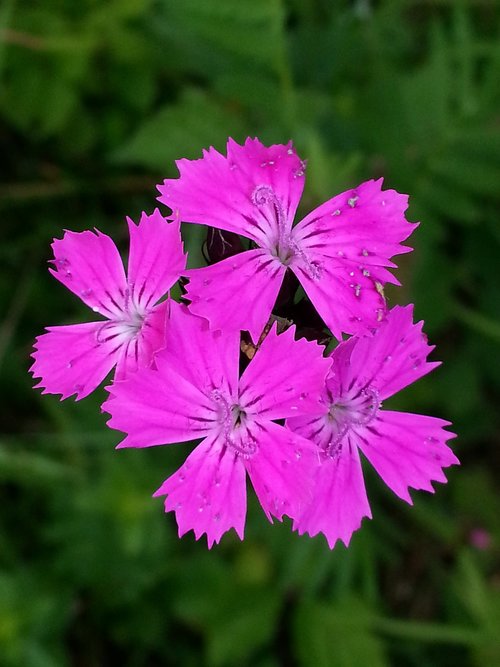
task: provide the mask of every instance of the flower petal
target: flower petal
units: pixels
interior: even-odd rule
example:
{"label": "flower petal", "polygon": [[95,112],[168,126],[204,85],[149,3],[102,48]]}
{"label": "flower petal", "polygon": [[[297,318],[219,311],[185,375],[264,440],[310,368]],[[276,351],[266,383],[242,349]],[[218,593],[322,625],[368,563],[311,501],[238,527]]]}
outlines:
{"label": "flower petal", "polygon": [[281,202],[284,210],[285,217],[291,226],[294,217],[304,188],[306,163],[299,158],[291,141],[287,145],[279,144],[266,147],[257,139],[247,138],[243,147],[230,138],[228,142],[228,160],[237,166],[237,179],[240,184],[247,182],[252,184],[269,186]]}
{"label": "flower petal", "polygon": [[194,449],[181,468],[164,482],[154,495],[158,496],[167,495],[165,502],[165,511],[175,511],[180,537],[190,530],[194,531],[197,540],[206,533],[209,549],[215,543],[219,542],[223,534],[233,528],[241,539],[243,539],[246,510],[246,473],[242,460],[235,453],[212,438],[207,438]]}
{"label": "flower petal", "polygon": [[168,292],[174,283],[178,280],[186,265],[186,256],[183,251],[183,247],[180,234],[180,226],[178,222],[167,222],[157,208],[150,216],[143,212],[138,226],[129,218],[127,219],[130,236],[130,248],[128,266],[128,279],[130,291],[130,298],[145,309],[153,305]]}
{"label": "flower petal", "polygon": [[304,339],[294,340],[295,325],[278,335],[277,326],[273,326],[261,344],[255,356],[245,370],[240,380],[240,403],[243,409],[250,414],[260,415],[270,420],[311,413],[316,414],[322,410],[320,402],[331,361],[323,357],[324,348],[316,343]]}
{"label": "flower petal", "polygon": [[353,336],[348,339],[338,344],[332,351],[329,356],[332,363],[331,368],[326,380],[326,389],[328,390],[325,396],[325,403],[329,404],[334,400],[348,393],[350,387],[353,379],[356,380],[350,371],[350,361],[353,349],[355,348],[359,340],[357,336]]}
{"label": "flower petal", "polygon": [[261,246],[266,246],[269,237],[276,234],[278,222],[275,213],[268,207],[257,206],[253,199],[257,188],[264,185],[272,190],[284,213],[287,223],[290,228],[302,192],[304,181],[304,166],[291,144],[266,147],[257,140],[248,138],[242,147],[230,139],[227,146],[227,158],[213,148],[203,152],[202,160],[177,160],[180,175],[179,179],[167,179],[158,188],[161,194],[159,200],[170,208],[183,221],[204,224],[246,236]]}
{"label": "flower petal", "polygon": [[253,422],[252,433],[257,442],[257,451],[249,458],[245,460],[245,465],[263,510],[270,521],[274,515],[280,522],[284,514],[297,520],[311,500],[313,479],[318,463],[317,448],[309,441],[279,425],[267,422]]}
{"label": "flower petal", "polygon": [[337,438],[339,430],[335,428],[335,422],[329,419],[327,409],[323,406],[323,412],[315,415],[305,415],[286,419],[286,427],[295,433],[299,434],[300,436],[313,442],[320,452],[326,451],[333,440]]}
{"label": "flower petal", "polygon": [[365,182],[355,189],[340,194],[313,211],[292,230],[292,240],[298,248],[290,265],[296,274],[319,313],[338,339],[341,333],[358,333],[376,325],[383,317],[385,307],[380,293],[386,282],[399,283],[385,267],[394,267],[390,257],[412,249],[401,245],[417,225],[407,222],[404,216],[408,198],[392,190],[381,191],[382,180]]}
{"label": "flower petal", "polygon": [[191,313],[189,309],[172,301],[166,337],[166,347],[159,362],[166,368],[168,364],[205,394],[210,394],[213,389],[219,389],[231,396],[237,396],[239,369],[239,355],[240,337],[239,332],[210,331],[206,320]]}
{"label": "flower petal", "polygon": [[48,327],[47,332],[36,338],[34,347],[35,351],[32,356],[35,360],[30,370],[34,378],[41,378],[35,388],[43,388],[43,393],[60,394],[62,400],[76,393],[76,400],[80,400],[92,392],[105,378],[117,362],[121,353],[121,344],[114,341],[106,341],[102,335],[103,328],[109,323],[105,321],[63,326]]}
{"label": "flower petal", "polygon": [[55,239],[52,245],[54,257],[53,263],[55,268],[48,269],[55,277],[94,311],[110,318],[121,316],[125,303],[127,284],[122,262],[119,252],[111,238],[96,229],[95,233],[91,231],[78,232],[66,231],[62,240]]}
{"label": "flower petal", "polygon": [[317,311],[332,333],[338,340],[342,340],[342,333],[357,334],[363,334],[370,328],[377,326],[384,318],[386,309],[385,300],[382,293],[371,279],[363,275],[362,270],[339,264],[327,262],[316,272],[300,260],[293,263],[290,267],[296,275]]}
{"label": "flower petal", "polygon": [[459,463],[451,449],[444,443],[455,435],[443,429],[450,423],[430,416],[380,410],[375,419],[364,427],[357,427],[355,437],[357,444],[385,483],[400,498],[412,504],[408,488],[434,492],[431,481],[447,482],[441,469]]}
{"label": "flower petal", "polygon": [[232,331],[248,330],[253,340],[257,342],[262,331],[268,320],[276,300],[286,268],[275,258],[265,251],[258,249],[253,249],[242,253],[205,268],[192,270],[187,272],[190,282],[187,288],[187,297],[191,300],[190,311],[209,320],[211,328]]}
{"label": "flower petal", "polygon": [[215,417],[214,408],[207,396],[182,376],[170,364],[164,363],[161,351],[156,358],[157,370],[141,369],[124,381],[116,382],[109,388],[110,396],[101,409],[111,415],[108,426],[128,434],[118,447],[146,447],[187,441],[205,436],[213,429]]}
{"label": "flower petal", "polygon": [[362,264],[373,269],[375,278],[377,274],[377,267],[392,267],[396,266],[389,260],[392,256],[408,252],[412,249],[400,244],[414,231],[418,224],[407,222],[404,214],[408,206],[408,197],[393,190],[382,191],[383,179],[365,181],[356,188],[344,192],[327,201],[307,215],[293,230],[293,238],[304,251],[356,265]]}
{"label": "flower petal", "polygon": [[356,378],[361,385],[369,384],[378,390],[380,399],[389,397],[439,366],[441,362],[426,362],[427,357],[434,347],[427,344],[427,340],[422,331],[423,321],[413,325],[413,305],[404,307],[396,306],[387,315],[386,319],[373,334],[357,339],[352,352],[346,374],[346,382]]}
{"label": "flower petal", "polygon": [[323,532],[331,549],[339,538],[348,547],[352,534],[360,527],[363,517],[371,518],[371,511],[367,497],[359,455],[357,448],[348,434],[343,438],[340,448],[336,450],[335,456],[326,456],[317,472],[314,484],[313,499],[301,517],[293,524],[300,534],[308,533],[311,537]]}

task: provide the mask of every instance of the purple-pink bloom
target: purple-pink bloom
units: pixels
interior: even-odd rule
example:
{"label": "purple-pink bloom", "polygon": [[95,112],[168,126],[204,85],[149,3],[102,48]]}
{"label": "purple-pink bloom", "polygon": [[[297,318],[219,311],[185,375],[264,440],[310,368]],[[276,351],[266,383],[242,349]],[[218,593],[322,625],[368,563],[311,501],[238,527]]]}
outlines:
{"label": "purple-pink bloom", "polygon": [[399,284],[387,268],[396,267],[389,258],[412,249],[400,244],[416,227],[404,218],[408,197],[392,190],[382,191],[382,180],[366,182],[331,199],[309,214],[293,228],[292,224],[304,185],[305,163],[300,160],[291,144],[266,147],[256,139],[247,139],[242,147],[229,138],[226,158],[213,148],[203,152],[202,160],[177,160],[180,178],[166,180],[158,188],[161,194],[159,200],[171,208],[174,215],[183,221],[204,224],[248,237],[256,247],[206,268],[190,270],[187,292],[192,312],[208,319],[213,329],[248,331],[256,342],[271,313],[287,267],[294,272],[308,296],[335,337],[340,339],[342,332],[355,334],[377,325],[384,317],[386,310],[382,290],[386,283]]}
{"label": "purple-pink bloom", "polygon": [[35,378],[41,378],[37,387],[43,388],[43,393],[61,394],[62,400],[75,393],[77,400],[85,397],[95,389],[116,365],[116,379],[125,378],[129,373],[152,363],[154,353],[164,345],[165,325],[168,315],[168,301],[157,304],[178,279],[186,264],[178,223],[170,223],[156,210],[150,215],[143,213],[139,225],[127,218],[130,240],[130,245],[127,276],[118,250],[111,238],[97,230],[80,232],[66,231],[62,240],[55,239],[52,245],[54,256],[51,273],[96,313],[102,315],[106,320],[73,325],[48,327],[47,332],[36,339],[33,364],[30,370]]}
{"label": "purple-pink bloom", "polygon": [[371,516],[363,478],[359,454],[360,449],[385,483],[397,496],[411,504],[409,488],[434,492],[431,481],[446,482],[442,469],[459,462],[445,442],[455,435],[443,429],[450,423],[433,417],[380,409],[383,401],[435,368],[440,363],[425,361],[434,347],[428,346],[422,330],[422,323],[412,324],[413,306],[393,308],[375,332],[359,338],[354,337],[340,344],[331,354],[332,366],[327,378],[321,414],[312,417],[294,417],[287,420],[287,427],[317,444],[321,462],[315,482],[313,500],[294,526],[301,533],[324,534],[331,549],[339,538],[348,545],[353,532],[359,528],[362,518]]}
{"label": "purple-pink bloom", "polygon": [[299,517],[310,500],[313,475],[319,461],[314,443],[274,422],[294,415],[317,414],[326,375],[331,362],[323,357],[321,347],[304,339],[294,340],[294,326],[278,336],[274,326],[243,373],[239,378],[240,332],[224,333],[210,331],[206,320],[193,315],[183,306],[173,304],[165,349],[156,356],[156,369],[140,370],[124,382],[114,383],[103,409],[112,415],[107,425],[128,434],[118,447],[144,447],[203,439],[189,456],[181,468],[165,481],[155,495],[166,495],[165,510],[175,512],[180,536],[192,529],[197,539],[206,533],[209,547],[232,527],[243,538],[246,509],[246,472],[268,518]]}
{"label": "purple-pink bloom", "polygon": [[475,527],[470,531],[469,536],[469,541],[471,545],[475,548],[479,550],[484,551],[488,550],[492,545],[492,534],[487,530],[483,528],[479,527]]}

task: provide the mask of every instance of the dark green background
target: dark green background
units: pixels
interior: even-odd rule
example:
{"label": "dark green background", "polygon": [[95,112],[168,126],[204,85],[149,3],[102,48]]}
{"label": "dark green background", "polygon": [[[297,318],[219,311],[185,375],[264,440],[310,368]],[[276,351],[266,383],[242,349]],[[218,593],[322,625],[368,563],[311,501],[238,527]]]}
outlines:
{"label": "dark green background", "polygon": [[[313,667],[385,666],[496,667],[500,664],[500,503],[499,499],[500,275],[500,12],[496,1],[162,0],[4,0],[0,6],[0,299],[1,428],[0,443],[0,664],[4,667],[190,666]],[[301,213],[367,178],[384,175],[387,186],[412,195],[408,219],[422,221],[412,240],[416,252],[401,259],[398,275],[405,287],[390,291],[390,303],[414,302],[443,366],[386,405],[449,418],[459,436],[453,444],[463,466],[449,470],[449,485],[438,487],[436,496],[416,492],[413,509],[398,501],[368,469],[366,477],[375,520],[365,522],[347,551],[341,544],[331,553],[323,539],[292,535],[289,524],[270,526],[252,498],[243,544],[231,533],[212,552],[190,535],[178,540],[174,519],[151,494],[188,454],[189,445],[115,452],[119,435],[106,429],[99,408],[104,390],[77,404],[34,392],[27,372],[32,341],[45,325],[83,321],[92,314],[48,274],[49,243],[63,231],[99,227],[126,248],[125,214],[135,218],[155,205],[155,183],[175,174],[174,158],[195,157],[210,143],[222,149],[229,134],[239,140],[257,135],[265,142],[293,141],[309,163]],[[192,264],[199,263],[203,231],[188,229]]]}

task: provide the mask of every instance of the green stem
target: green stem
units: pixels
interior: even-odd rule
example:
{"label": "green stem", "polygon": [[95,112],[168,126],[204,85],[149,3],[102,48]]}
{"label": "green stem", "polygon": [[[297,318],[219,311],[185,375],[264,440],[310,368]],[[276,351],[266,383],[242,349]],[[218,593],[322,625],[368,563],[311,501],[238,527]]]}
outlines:
{"label": "green stem", "polygon": [[283,105],[283,120],[288,132],[293,136],[297,123],[296,102],[292,71],[290,65],[285,28],[285,18],[286,10],[284,0],[278,0],[279,11],[280,15],[280,33],[279,38],[280,42],[280,46],[276,63],[276,69],[280,83],[281,94]]}
{"label": "green stem", "polygon": [[477,644],[480,640],[480,633],[467,627],[453,626],[380,618],[374,619],[374,628],[382,633],[395,637],[423,642],[456,644],[469,646]]}
{"label": "green stem", "polygon": [[[4,0],[3,5],[0,10],[0,35],[6,31],[11,22],[14,7],[15,3],[15,0]],[[4,55],[6,48],[6,42],[0,38],[0,90],[1,88],[2,77],[4,66]]]}
{"label": "green stem", "polygon": [[454,307],[454,313],[457,318],[473,330],[492,339],[496,342],[500,343],[500,323],[482,314],[471,309],[456,303]]}

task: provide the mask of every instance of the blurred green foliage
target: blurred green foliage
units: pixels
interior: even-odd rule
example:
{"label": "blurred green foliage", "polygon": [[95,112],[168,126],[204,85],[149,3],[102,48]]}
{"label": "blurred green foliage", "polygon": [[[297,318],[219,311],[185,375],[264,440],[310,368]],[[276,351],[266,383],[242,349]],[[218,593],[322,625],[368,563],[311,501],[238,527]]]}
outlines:
{"label": "blurred green foliage", "polygon": [[[4,0],[0,7],[0,213],[2,218],[0,357],[2,387],[0,456],[0,665],[7,667],[188,666],[317,667],[453,666],[496,667],[500,664],[500,502],[499,498],[500,296],[500,7],[492,0],[338,0],[44,0]],[[74,298],[46,274],[49,244],[65,228],[79,230],[95,226],[124,242],[123,218],[155,207],[155,183],[176,173],[174,159],[198,156],[210,143],[222,149],[228,134],[240,140],[257,134],[265,143],[292,140],[309,163],[304,210],[367,178],[384,175],[387,186],[411,194],[410,219],[422,221],[412,240],[416,251],[401,260],[398,275],[404,286],[390,291],[391,303],[414,302],[444,366],[393,401],[391,406],[452,419],[462,468],[449,471],[450,482],[435,497],[416,494],[412,509],[393,498],[373,474],[366,472],[374,519],[365,523],[347,551],[341,544],[332,553],[322,538],[297,537],[286,525],[270,526],[252,500],[243,544],[230,534],[212,552],[190,535],[178,540],[174,521],[150,495],[186,456],[188,446],[114,452],[119,436],[107,430],[99,408],[105,390],[77,404],[34,393],[27,371],[32,340],[48,324],[80,321],[87,314]],[[200,264],[203,230],[189,229],[191,264]]]}

